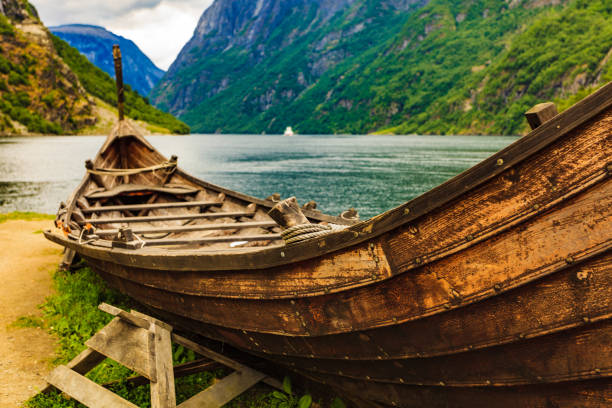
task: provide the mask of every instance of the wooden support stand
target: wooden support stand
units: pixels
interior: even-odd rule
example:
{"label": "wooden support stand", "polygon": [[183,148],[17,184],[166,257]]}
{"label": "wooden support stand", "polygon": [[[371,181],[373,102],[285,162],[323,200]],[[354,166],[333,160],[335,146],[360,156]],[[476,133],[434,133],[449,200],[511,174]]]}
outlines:
{"label": "wooden support stand", "polygon": [[[87,406],[93,408],[119,407],[124,408],[138,408],[132,403],[127,401],[111,391],[83,376],[108,357],[137,372],[140,376],[130,380],[136,383],[151,383],[151,408],[177,408],[174,378],[208,369],[217,364],[232,368],[234,372],[179,405],[180,408],[200,407],[219,408],[261,381],[281,390],[283,385],[278,381],[176,334],[172,334],[172,327],[161,321],[135,311],[129,313],[110,305],[103,303],[98,307],[102,310],[117,317],[113,320],[85,343],[88,348],[66,365],[56,367],[47,378],[49,385],[41,392],[48,392],[54,387]],[[209,359],[172,367],[172,342],[179,344]]]}

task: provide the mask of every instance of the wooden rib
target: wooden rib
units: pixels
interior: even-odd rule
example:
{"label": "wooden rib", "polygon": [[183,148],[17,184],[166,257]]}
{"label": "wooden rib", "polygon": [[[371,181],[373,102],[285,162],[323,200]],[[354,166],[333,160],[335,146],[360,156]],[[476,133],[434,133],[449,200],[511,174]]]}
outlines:
{"label": "wooden rib", "polygon": [[145,246],[182,245],[192,245],[216,243],[248,241],[265,241],[269,240],[272,241],[281,239],[280,234],[264,234],[260,235],[232,235],[201,238],[187,239],[153,239],[145,240]]}
{"label": "wooden rib", "polygon": [[124,205],[93,207],[83,210],[84,213],[92,213],[114,211],[133,210],[148,209],[171,208],[176,208],[199,207],[207,206],[222,205],[222,202],[218,201],[197,201],[190,202],[186,201],[184,202],[172,202],[164,203],[142,204]]}
{"label": "wooden rib", "polygon": [[189,214],[168,215],[156,216],[146,216],[107,218],[87,219],[82,223],[98,224],[127,223],[152,222],[176,220],[191,220],[204,219],[244,217],[252,217],[256,212],[239,211],[234,212],[223,212],[211,213]]}
{"label": "wooden rib", "polygon": [[[270,228],[278,225],[274,222],[261,221],[263,222],[250,222],[228,223],[207,224],[178,226],[174,227],[166,227],[136,228],[132,230],[133,233],[142,234],[167,232],[169,233],[188,232],[212,230],[228,230],[235,229],[258,228]],[[94,234],[101,235],[116,235],[119,230],[117,229],[97,229]]]}

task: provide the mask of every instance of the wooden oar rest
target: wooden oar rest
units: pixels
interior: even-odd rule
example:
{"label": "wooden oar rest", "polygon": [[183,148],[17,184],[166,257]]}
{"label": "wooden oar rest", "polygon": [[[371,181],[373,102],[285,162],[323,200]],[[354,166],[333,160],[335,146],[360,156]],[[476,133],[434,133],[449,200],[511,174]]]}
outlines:
{"label": "wooden oar rest", "polygon": [[121,184],[108,190],[90,192],[83,195],[88,199],[101,199],[110,198],[118,196],[125,196],[148,195],[163,193],[163,194],[176,195],[189,195],[196,194],[201,190],[178,185],[171,185],[167,184],[163,186],[140,185],[128,183],[130,184]]}
{"label": "wooden oar rest", "polygon": [[[181,336],[174,334],[170,325],[146,315],[133,311],[129,313],[110,305],[103,303],[98,308],[117,317],[85,343],[88,348],[66,365],[57,366],[47,378],[49,385],[41,392],[48,392],[55,387],[85,405],[92,408],[116,407],[121,408],[137,408],[137,406],[84,376],[108,357],[118,362],[140,375],[131,379],[130,382],[139,384],[150,382],[151,408],[176,408],[175,377],[191,374],[209,369],[214,366],[223,365],[236,371],[177,406],[181,408],[193,408],[198,407],[219,408],[259,382],[263,382],[278,389],[282,389],[281,383],[265,374],[250,368]],[[179,344],[206,358],[205,359],[173,367],[172,356],[172,342]]]}

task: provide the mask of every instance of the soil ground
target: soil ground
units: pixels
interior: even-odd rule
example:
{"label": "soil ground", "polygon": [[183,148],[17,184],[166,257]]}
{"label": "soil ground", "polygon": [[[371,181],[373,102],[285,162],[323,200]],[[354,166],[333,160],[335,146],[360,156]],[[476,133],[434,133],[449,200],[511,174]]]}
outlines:
{"label": "soil ground", "polygon": [[51,228],[52,222],[48,220],[37,221],[10,220],[0,224],[0,408],[19,407],[23,401],[34,395],[45,383],[43,378],[51,369],[51,362],[57,342],[44,328],[22,328],[12,325],[19,318],[25,316],[33,317],[42,315],[38,307],[52,291],[52,275],[61,259],[62,248],[44,238],[41,230]]}

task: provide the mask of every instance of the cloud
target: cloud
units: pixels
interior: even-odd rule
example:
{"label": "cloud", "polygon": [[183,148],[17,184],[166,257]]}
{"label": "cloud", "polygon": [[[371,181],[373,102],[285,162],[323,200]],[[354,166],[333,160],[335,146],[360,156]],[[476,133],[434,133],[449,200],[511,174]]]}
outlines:
{"label": "cloud", "polygon": [[162,69],[167,69],[183,46],[191,37],[201,14],[209,7],[213,0],[124,0],[120,1],[98,0],[29,0],[36,6],[43,21],[48,26],[75,23],[100,25],[117,34],[132,40]]}

